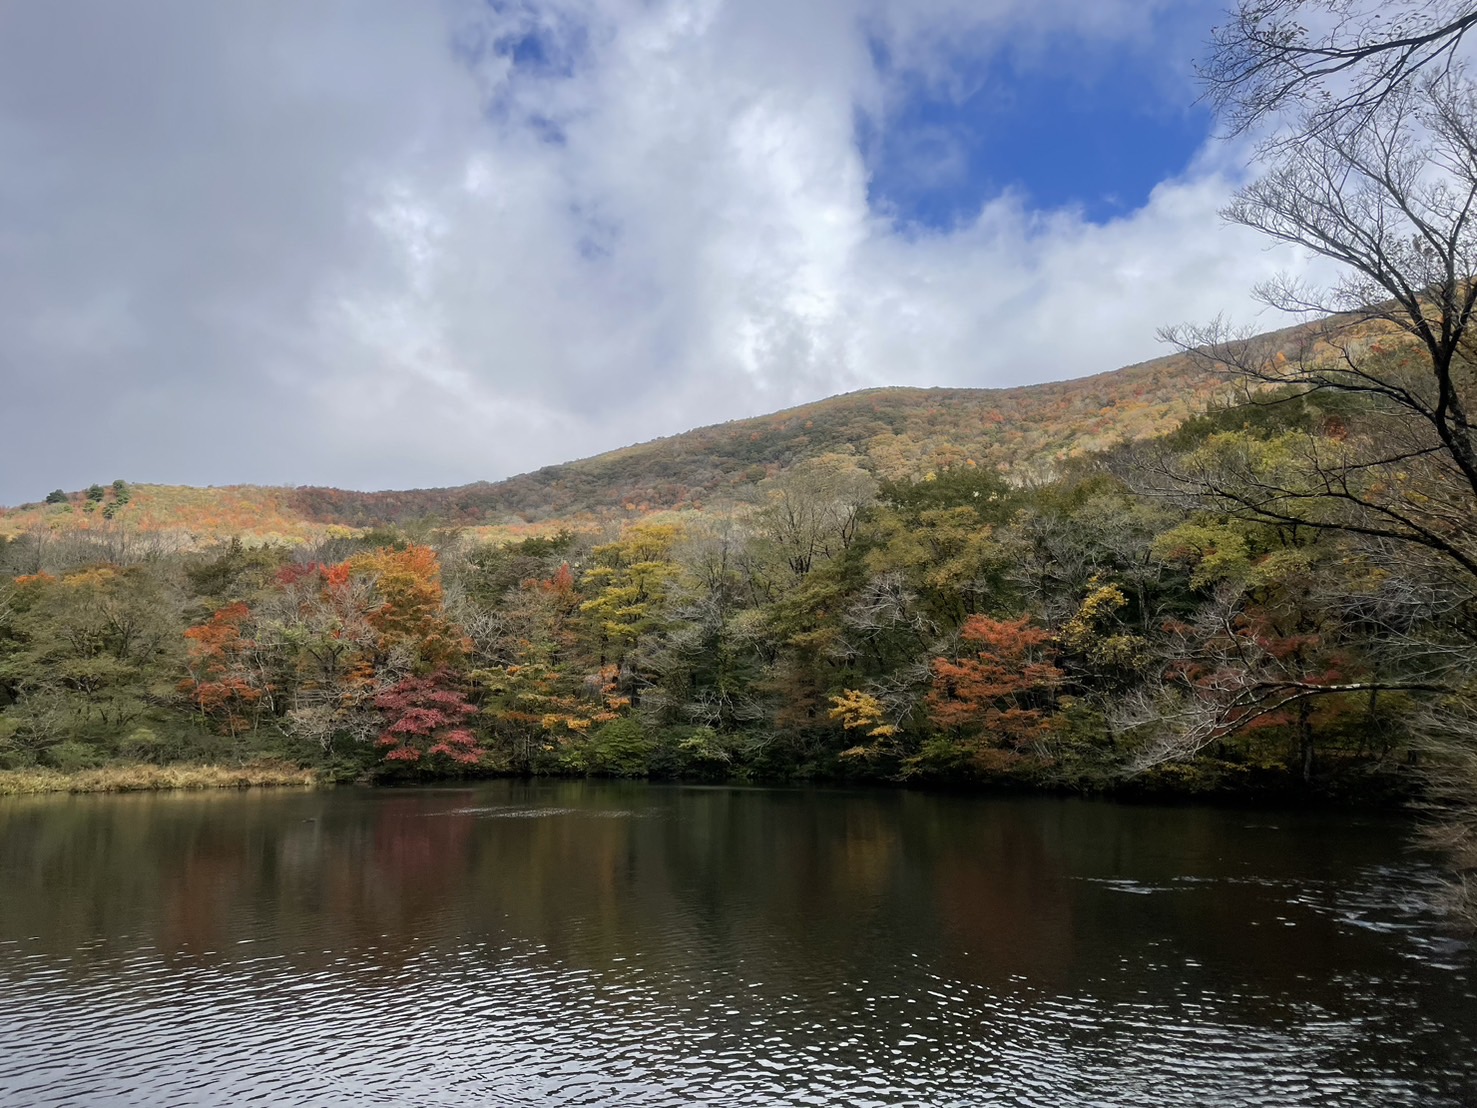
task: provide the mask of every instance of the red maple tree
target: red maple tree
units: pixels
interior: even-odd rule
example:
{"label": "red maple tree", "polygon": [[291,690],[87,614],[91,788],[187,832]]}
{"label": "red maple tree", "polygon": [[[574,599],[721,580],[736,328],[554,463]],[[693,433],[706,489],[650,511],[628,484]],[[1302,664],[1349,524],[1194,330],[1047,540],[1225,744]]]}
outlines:
{"label": "red maple tree", "polygon": [[376,696],[375,705],[386,718],[387,724],[376,745],[383,750],[385,759],[392,762],[416,763],[425,758],[444,758],[457,764],[470,766],[480,764],[487,753],[465,721],[478,712],[461,690],[450,684],[450,675],[443,672],[428,678],[410,677]]}

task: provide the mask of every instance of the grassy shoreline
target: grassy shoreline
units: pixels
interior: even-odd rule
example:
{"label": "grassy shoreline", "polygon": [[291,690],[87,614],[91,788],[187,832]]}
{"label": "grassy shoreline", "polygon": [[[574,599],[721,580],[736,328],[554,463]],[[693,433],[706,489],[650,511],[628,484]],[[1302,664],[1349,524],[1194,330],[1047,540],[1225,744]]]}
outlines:
{"label": "grassy shoreline", "polygon": [[269,787],[313,788],[326,784],[327,780],[320,772],[283,763],[264,763],[242,766],[196,764],[159,765],[147,764],[119,765],[67,772],[50,769],[0,770],[0,797],[52,793],[91,793]]}

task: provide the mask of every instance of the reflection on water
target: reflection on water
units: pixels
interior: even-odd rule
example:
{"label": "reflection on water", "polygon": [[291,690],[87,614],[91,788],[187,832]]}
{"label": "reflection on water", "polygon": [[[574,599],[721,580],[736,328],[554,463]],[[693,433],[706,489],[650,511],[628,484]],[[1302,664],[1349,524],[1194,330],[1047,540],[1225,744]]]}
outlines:
{"label": "reflection on water", "polygon": [[877,792],[681,788],[630,784],[501,782],[467,789],[54,798],[0,802],[0,1104],[482,1104],[1351,1105],[1477,1104],[1477,971],[1471,950],[1441,935],[1428,906],[1434,876],[1396,821]]}

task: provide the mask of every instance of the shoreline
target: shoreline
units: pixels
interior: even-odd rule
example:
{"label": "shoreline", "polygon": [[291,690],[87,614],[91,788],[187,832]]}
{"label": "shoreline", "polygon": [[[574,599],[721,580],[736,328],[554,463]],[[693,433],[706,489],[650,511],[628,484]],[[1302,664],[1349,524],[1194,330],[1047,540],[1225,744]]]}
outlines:
{"label": "shoreline", "polygon": [[242,766],[225,766],[201,763],[183,763],[175,765],[140,764],[111,766],[68,772],[51,769],[20,769],[0,771],[0,797],[67,793],[78,794],[273,787],[316,788],[330,783],[321,772],[281,763],[264,763]]}
{"label": "shoreline", "polygon": [[[1264,783],[1261,787],[1188,789],[1160,786],[1083,787],[1082,783],[1026,781],[1004,778],[964,781],[900,781],[843,777],[794,779],[736,776],[691,778],[644,775],[625,777],[572,773],[541,774],[494,772],[467,776],[413,779],[360,776],[355,783],[378,789],[443,785],[463,786],[507,778],[570,780],[639,781],[652,784],[695,784],[721,788],[856,788],[974,796],[1049,796],[1091,798],[1127,804],[1228,807],[1252,810],[1324,809],[1384,812],[1407,810],[1414,794],[1397,789],[1303,791],[1286,782]],[[345,783],[347,779],[320,768],[305,767],[288,762],[266,760],[244,765],[191,762],[169,764],[123,763],[70,771],[44,767],[0,770],[0,799],[19,796],[105,794],[263,788],[322,789]]]}

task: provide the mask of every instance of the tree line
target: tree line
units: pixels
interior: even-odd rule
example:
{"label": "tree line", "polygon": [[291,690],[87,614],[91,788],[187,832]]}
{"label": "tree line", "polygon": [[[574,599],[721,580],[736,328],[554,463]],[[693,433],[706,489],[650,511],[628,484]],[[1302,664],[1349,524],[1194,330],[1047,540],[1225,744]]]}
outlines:
{"label": "tree line", "polygon": [[1312,526],[1241,518],[1181,489],[1182,501],[1139,487],[1166,468],[1288,453],[1290,442],[1362,419],[1353,405],[1303,395],[1272,406],[1208,414],[1153,445],[1086,459],[1052,481],[1024,486],[973,466],[942,470],[916,482],[877,482],[854,455],[820,455],[760,485],[753,501],[698,513],[656,515],[601,535],[566,532],[500,546],[478,545],[452,529],[415,536],[383,532],[307,546],[228,544],[196,552],[97,550],[85,533],[43,548],[40,571],[29,535],[6,544],[0,622],[0,762],[73,768],[114,759],[242,759],[270,755],[390,778],[484,771],[1013,783],[1100,787],[1123,780],[1172,789],[1385,789],[1404,773],[1415,708],[1431,678],[1394,677],[1389,631],[1375,618],[1396,580],[1344,537]]}

